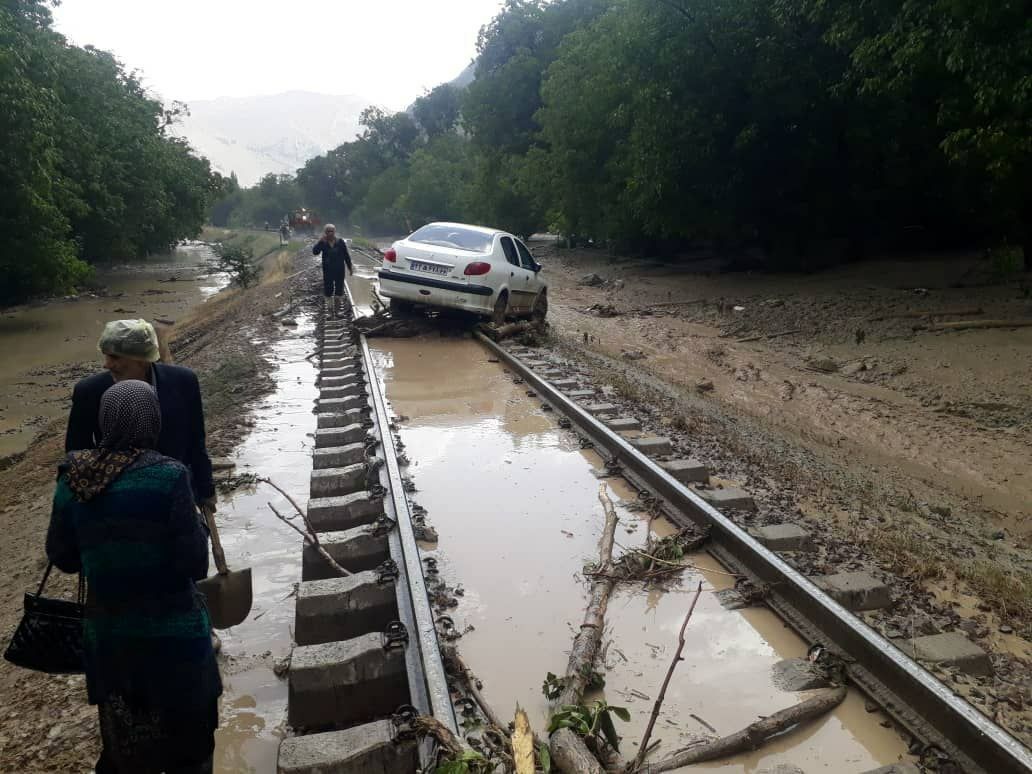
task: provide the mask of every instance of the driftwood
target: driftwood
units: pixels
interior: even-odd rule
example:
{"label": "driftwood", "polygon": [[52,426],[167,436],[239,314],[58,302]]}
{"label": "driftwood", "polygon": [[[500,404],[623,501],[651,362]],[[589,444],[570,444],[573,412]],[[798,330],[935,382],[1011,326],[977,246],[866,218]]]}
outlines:
{"label": "driftwood", "polygon": [[569,728],[562,728],[552,734],[549,743],[549,747],[553,769],[570,774],[604,774],[605,770],[596,758],[587,748],[582,738]]}
{"label": "driftwood", "polygon": [[[557,706],[575,705],[580,703],[594,665],[604,626],[605,614],[609,597],[615,585],[613,580],[604,577],[592,581],[589,600],[580,629],[574,639],[568,662],[564,687],[556,702]],[[612,566],[612,557],[617,519],[616,512],[603,483],[599,489],[599,498],[607,515],[600,546],[600,557],[596,572],[602,574],[611,572]]]}
{"label": "driftwood", "polygon": [[930,325],[928,330],[953,330],[976,329],[1005,328],[1013,328],[1032,327],[1032,319],[1024,319],[1020,320],[986,320],[952,321],[937,323]]}
{"label": "driftwood", "polygon": [[678,646],[669,667],[654,705],[650,718],[639,747],[639,751],[630,769],[635,770],[641,766],[650,748],[649,744],[650,738],[661,709],[670,680],[678,663],[682,660],[681,656],[685,643],[685,631],[702,591],[702,582],[699,582],[697,590],[687,613],[679,633]]}
{"label": "driftwood", "polygon": [[956,316],[960,317],[967,316],[979,315],[984,313],[984,309],[980,308],[968,308],[949,310],[933,310],[911,311],[874,316],[867,318],[870,321],[882,321],[894,319],[917,319],[929,317]]}
{"label": "driftwood", "polygon": [[684,305],[689,305],[699,303],[705,303],[707,299],[695,299],[691,300],[687,300],[654,303],[646,305],[646,308],[657,308]]}
{"label": "driftwood", "polygon": [[736,340],[736,343],[744,343],[756,341],[763,339],[772,339],[797,333],[801,332],[801,329],[792,329],[784,331],[768,334],[762,334],[743,338]]}
{"label": "driftwood", "polygon": [[842,702],[847,692],[845,686],[821,690],[802,702],[761,719],[730,735],[706,742],[675,754],[658,762],[647,764],[635,771],[655,774],[676,769],[696,763],[713,760],[757,749],[768,739],[802,723],[820,716],[832,710]]}
{"label": "driftwood", "polygon": [[[603,506],[606,518],[601,541],[597,574],[592,580],[589,600],[581,627],[574,640],[570,654],[563,689],[556,702],[557,706],[580,704],[590,676],[593,671],[604,626],[606,607],[617,580],[607,577],[612,571],[612,557],[617,521],[616,512],[603,483],[599,489],[599,499]],[[568,729],[561,729],[552,734],[549,743],[552,760],[558,770],[568,774],[601,773],[603,768],[578,735]]]}
{"label": "driftwood", "polygon": [[330,565],[340,576],[345,577],[353,574],[337,563],[321,545],[314,533],[310,533],[300,528],[284,515],[278,512],[271,503],[267,503],[268,506],[279,519],[296,531],[303,537],[304,541],[313,546],[316,550]]}
{"label": "driftwood", "polygon": [[517,334],[530,330],[534,327],[534,323],[527,321],[520,321],[497,326],[493,324],[479,326],[479,329],[490,338],[495,341],[499,341]]}

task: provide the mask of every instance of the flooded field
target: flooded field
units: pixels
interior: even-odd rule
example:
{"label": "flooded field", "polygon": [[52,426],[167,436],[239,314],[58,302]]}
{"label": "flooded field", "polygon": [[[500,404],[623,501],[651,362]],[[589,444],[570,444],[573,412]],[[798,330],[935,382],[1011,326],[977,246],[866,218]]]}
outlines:
{"label": "flooded field", "polygon": [[[579,574],[584,563],[596,557],[603,516],[597,498],[601,461],[593,452],[582,450],[575,436],[558,428],[556,421],[473,340],[432,338],[371,341],[381,379],[398,421],[416,488],[414,500],[428,509],[429,518],[441,536],[436,555],[447,582],[465,590],[453,615],[458,630],[473,627],[458,643],[466,662],[485,683],[485,694],[502,716],[511,716],[517,703],[528,711],[537,730],[544,727],[547,705],[540,688],[547,672],[564,673],[569,646],[582,618],[586,588]],[[632,722],[618,725],[626,756],[634,753],[670,660],[693,587],[702,579],[705,590],[688,629],[685,660],[674,675],[654,738],[663,740],[658,755],[668,754],[711,726],[723,735],[794,703],[800,696],[783,692],[772,683],[770,667],[782,658],[804,656],[807,646],[767,610],[726,612],[711,593],[730,584],[711,557],[701,554],[694,563],[717,572],[686,573],[682,587],[669,592],[621,590],[611,600],[607,617],[608,663],[605,699],[632,712]],[[748,772],[781,763],[840,772],[861,772],[899,760],[906,747],[895,731],[881,727],[882,715],[865,713],[863,697],[854,694],[830,716],[788,735],[753,755],[692,767],[696,771]],[[647,520],[626,508],[636,497],[622,479],[606,480],[620,516],[617,545],[634,548],[644,542]],[[658,521],[653,529],[668,533],[672,526]]]}
{"label": "flooded field", "polygon": [[179,248],[168,255],[135,264],[99,267],[95,278],[103,291],[0,311],[0,417],[0,458],[23,451],[45,424],[67,412],[72,387],[79,378],[99,371],[101,360],[95,345],[104,323],[115,318],[175,318],[223,288],[228,280],[225,275],[208,273],[213,256],[208,245],[193,243]]}

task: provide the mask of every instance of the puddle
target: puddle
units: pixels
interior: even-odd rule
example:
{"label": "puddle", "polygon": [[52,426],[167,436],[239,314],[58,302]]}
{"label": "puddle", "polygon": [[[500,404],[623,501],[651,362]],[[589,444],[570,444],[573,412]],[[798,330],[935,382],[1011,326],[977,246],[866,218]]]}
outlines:
{"label": "puddle", "polygon": [[[254,599],[250,617],[241,625],[219,633],[224,643],[220,663],[225,689],[221,704],[221,725],[216,736],[215,770],[223,772],[275,772],[279,744],[286,730],[287,682],[274,674],[273,667],[290,653],[294,618],[294,587],[300,581],[301,543],[299,535],[273,515],[266,504],[272,502],[280,513],[290,514],[290,504],[272,489],[263,484],[253,491],[241,489],[219,500],[219,531],[231,569],[252,567]],[[314,423],[312,407],[317,394],[315,365],[304,359],[314,349],[314,319],[307,313],[297,315],[298,327],[273,346],[270,353],[276,389],[254,413],[255,428],[234,452],[235,474],[251,473],[272,479],[305,508],[309,495]]]}
{"label": "puddle", "polygon": [[[502,717],[511,717],[517,703],[528,711],[534,728],[542,730],[548,708],[540,688],[547,671],[563,674],[571,641],[581,621],[587,591],[578,574],[584,563],[595,557],[603,519],[598,501],[600,458],[580,446],[499,365],[488,362],[488,353],[471,339],[418,338],[370,341],[377,369],[399,424],[417,491],[411,497],[426,508],[441,540],[434,554],[448,583],[460,583],[466,592],[452,616],[459,630],[475,627],[458,642],[466,662],[485,683],[485,694]],[[685,660],[674,675],[654,738],[664,740],[658,756],[672,752],[688,733],[707,731],[691,714],[695,713],[724,735],[787,706],[796,699],[773,686],[769,667],[782,658],[805,655],[806,646],[766,609],[730,613],[719,606],[711,591],[728,585],[729,577],[713,573],[702,576],[705,590],[688,629]],[[683,588],[667,593],[620,590],[610,602],[607,620],[611,635],[606,693],[610,703],[629,707],[633,721],[619,725],[625,755],[633,756],[653,703],[633,696],[632,689],[654,698],[668,665],[697,575],[686,574]],[[749,755],[691,768],[695,771],[749,772],[781,762],[842,773],[861,772],[900,760],[906,748],[896,733],[879,726],[881,715],[865,713],[861,696],[853,694],[836,712]],[[627,509],[635,494],[621,478],[606,480],[621,519],[615,539],[620,546],[641,546],[647,526],[646,518]],[[718,568],[715,559],[703,554],[695,559],[700,566]],[[672,526],[657,521],[656,530],[667,534]]]}
{"label": "puddle", "polygon": [[[197,264],[205,264],[213,257],[210,248],[200,243],[191,243],[178,248],[169,255],[139,263],[97,268],[97,282],[106,288],[107,295],[95,297],[84,295],[74,300],[57,300],[44,304],[19,306],[0,312],[0,350],[4,355],[0,368],[0,457],[23,451],[46,423],[67,413],[72,387],[77,380],[100,370],[101,362],[96,343],[104,324],[112,319],[169,317],[173,320],[226,285],[226,275],[200,275]],[[180,278],[174,282],[161,282],[173,276]]]}

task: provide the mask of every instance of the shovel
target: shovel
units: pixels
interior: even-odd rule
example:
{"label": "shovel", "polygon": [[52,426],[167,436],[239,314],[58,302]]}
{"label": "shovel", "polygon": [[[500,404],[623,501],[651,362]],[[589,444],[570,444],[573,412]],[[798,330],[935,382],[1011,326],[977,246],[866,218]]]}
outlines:
{"label": "shovel", "polygon": [[213,556],[217,570],[216,574],[197,583],[198,590],[205,595],[209,616],[214,629],[225,629],[239,624],[245,620],[252,608],[252,577],[251,568],[235,571],[229,571],[216,526],[213,510],[206,508],[201,508],[210,532]]}
{"label": "shovel", "polygon": [[[217,574],[197,583],[198,590],[205,595],[210,621],[214,629],[225,629],[239,624],[245,620],[252,608],[252,585],[251,568],[231,572],[228,568],[212,510],[201,508],[210,533],[213,556],[216,564]],[[175,320],[157,318],[154,325],[159,344],[160,363],[173,364],[173,358],[169,344],[169,335]]]}

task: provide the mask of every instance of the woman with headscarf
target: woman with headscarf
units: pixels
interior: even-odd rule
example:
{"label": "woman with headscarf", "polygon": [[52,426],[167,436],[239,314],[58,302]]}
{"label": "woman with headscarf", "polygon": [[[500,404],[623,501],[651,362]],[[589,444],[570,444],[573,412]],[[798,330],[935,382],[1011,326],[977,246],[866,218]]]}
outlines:
{"label": "woman with headscarf", "polygon": [[95,772],[171,773],[211,772],[218,713],[217,700],[222,688],[210,635],[210,623],[193,581],[207,576],[207,534],[198,516],[184,464],[155,452],[161,425],[161,411],[154,389],[144,381],[119,381],[103,394],[98,414],[102,437],[98,448],[70,453],[60,469],[46,545],[49,558],[63,572],[84,572],[87,585],[84,631],[88,701],[98,705],[103,749]]}

